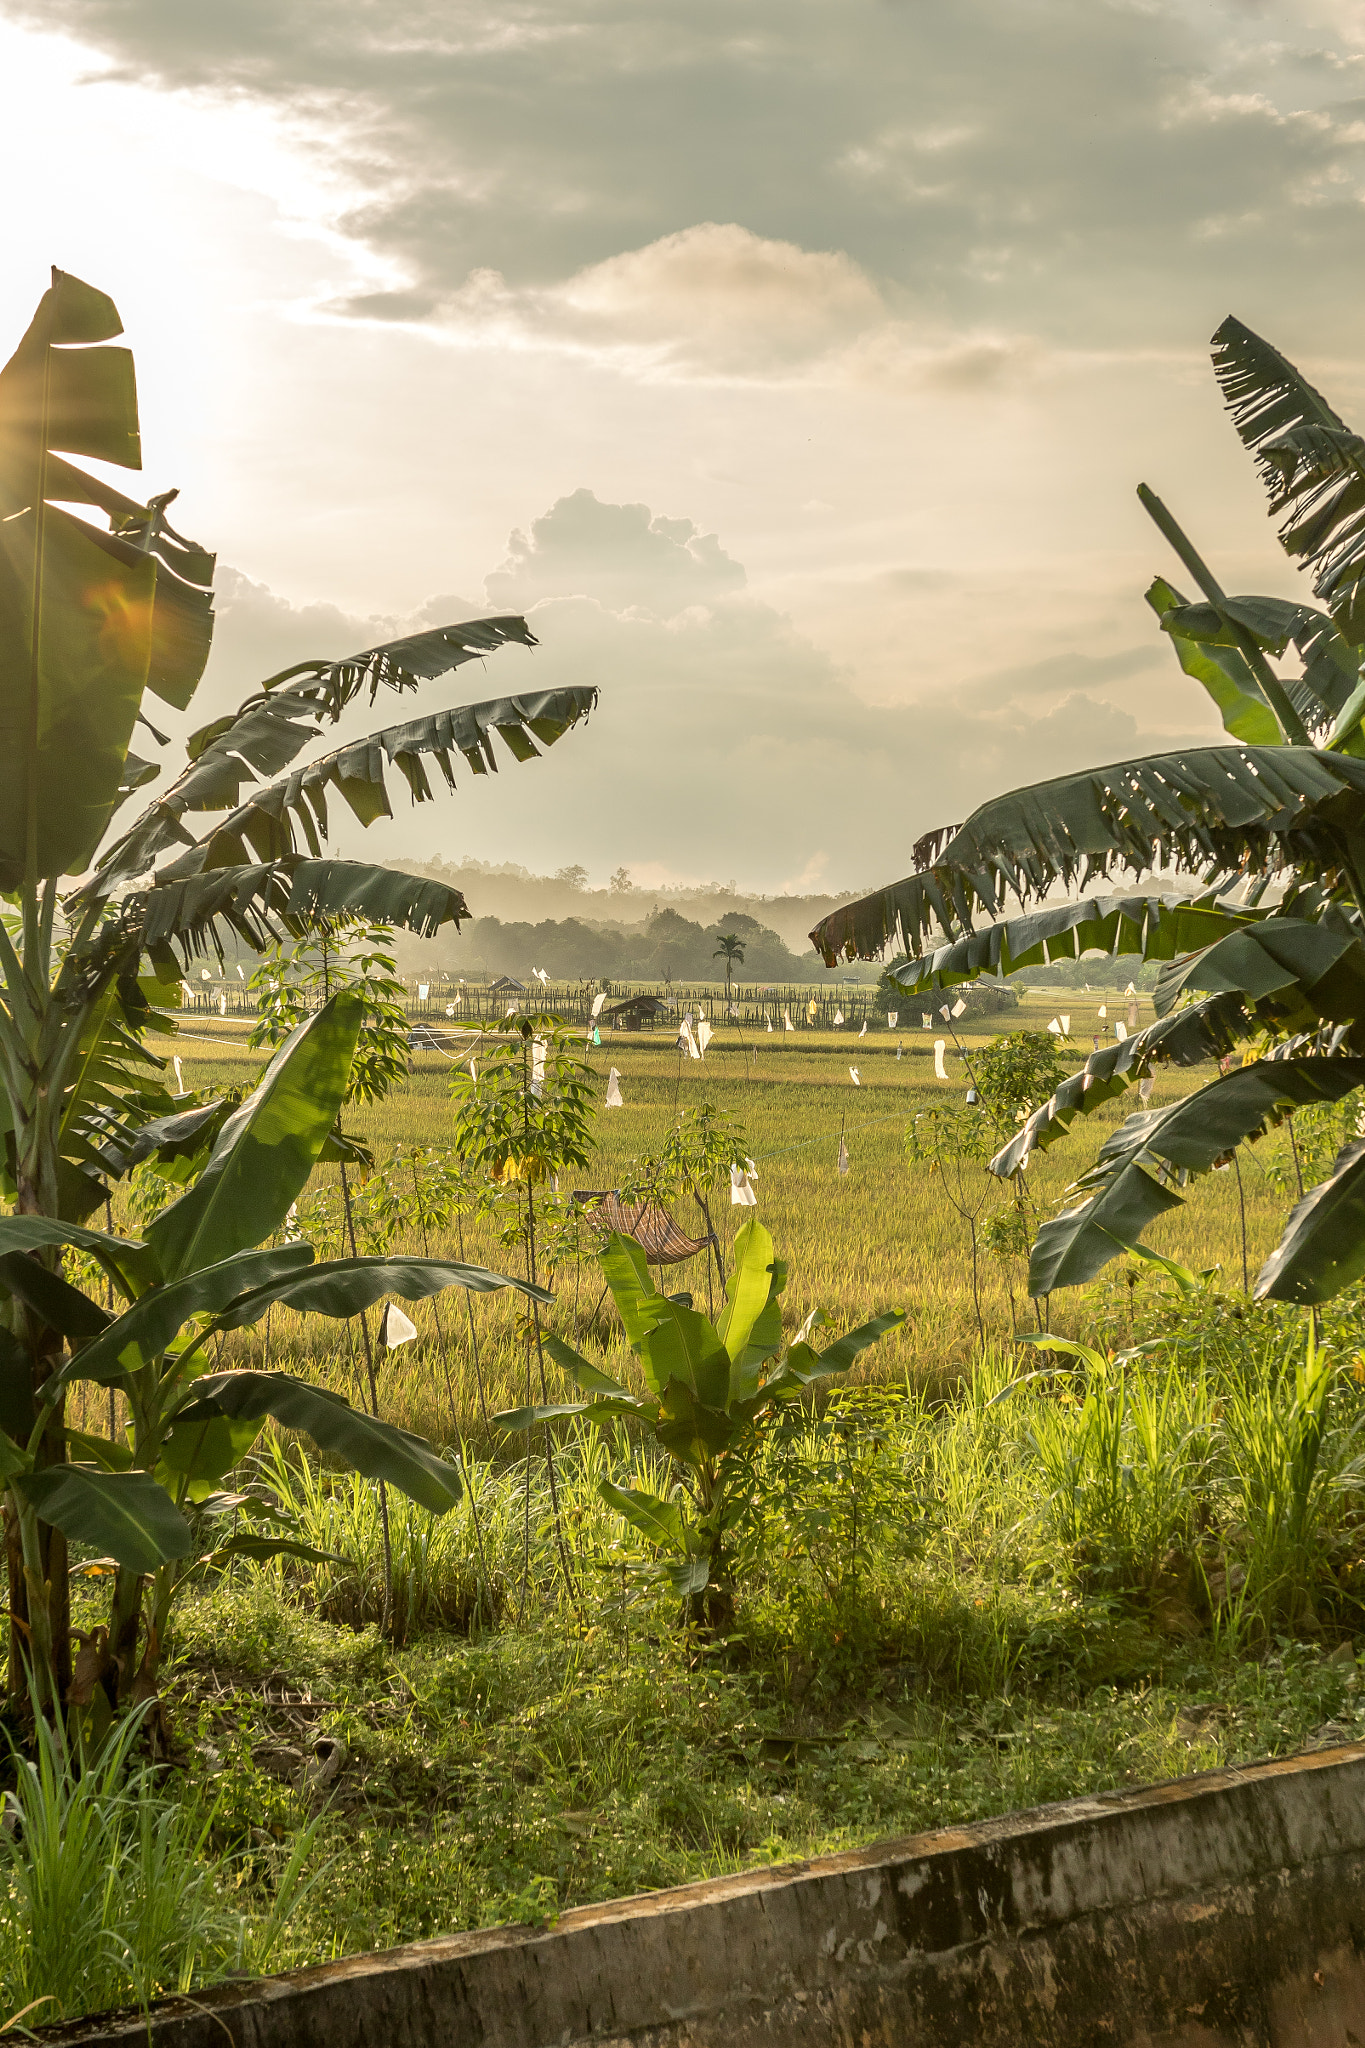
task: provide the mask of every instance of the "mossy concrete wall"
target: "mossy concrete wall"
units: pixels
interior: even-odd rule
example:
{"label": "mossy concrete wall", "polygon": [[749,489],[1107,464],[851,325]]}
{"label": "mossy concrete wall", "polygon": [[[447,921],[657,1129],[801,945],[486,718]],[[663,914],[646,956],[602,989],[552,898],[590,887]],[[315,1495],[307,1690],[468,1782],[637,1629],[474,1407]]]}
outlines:
{"label": "mossy concrete wall", "polygon": [[439,1939],[166,2004],[147,2018],[109,2018],[41,2032],[43,2040],[108,2048],[368,2048],[708,2048],[1020,2048],[1093,2048],[1100,2043],[1142,2043],[1154,2048],[1342,2048],[1365,2041],[1365,1744],[1056,1805],[797,1865],[752,1872],[565,1914],[553,1929],[507,1928]]}

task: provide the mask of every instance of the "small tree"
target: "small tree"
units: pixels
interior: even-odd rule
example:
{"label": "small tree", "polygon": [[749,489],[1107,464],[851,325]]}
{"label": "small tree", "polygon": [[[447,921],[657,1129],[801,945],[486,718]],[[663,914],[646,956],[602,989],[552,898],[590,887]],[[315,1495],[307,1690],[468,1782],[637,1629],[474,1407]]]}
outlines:
{"label": "small tree", "polygon": [[[474,1170],[484,1172],[512,1209],[502,1241],[522,1246],[529,1283],[535,1287],[538,1264],[536,1191],[569,1166],[584,1167],[589,1163],[594,1100],[593,1077],[581,1040],[555,1015],[522,1017],[512,1038],[480,1041],[491,1048],[451,1074],[455,1149]],[[542,1403],[548,1399],[539,1303],[534,1300],[526,1329],[528,1406],[533,1399],[532,1354],[538,1364]],[[561,1530],[552,1443],[547,1431],[545,1446],[547,1471],[562,1566],[567,1584],[573,1583]],[[523,1582],[529,1569],[529,1437]]]}
{"label": "small tree", "polygon": [[737,965],[742,965],[745,957],[745,944],[736,934],[721,934],[712,958],[724,958],[727,1008],[731,1005],[733,971]]}

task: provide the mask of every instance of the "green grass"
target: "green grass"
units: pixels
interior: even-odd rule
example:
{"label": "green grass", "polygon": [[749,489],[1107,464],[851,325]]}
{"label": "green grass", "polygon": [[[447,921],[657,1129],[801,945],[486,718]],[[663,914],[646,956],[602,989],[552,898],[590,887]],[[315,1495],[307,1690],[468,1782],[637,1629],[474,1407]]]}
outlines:
{"label": "green grass", "polygon": [[[264,1927],[302,1827],[317,1822],[304,1864],[321,1881],[294,1906],[275,1959],[296,1962],[504,1919],[543,1919],[565,1906],[1300,1746],[1319,1731],[1365,1732],[1356,1632],[1365,1620],[1365,1544],[1356,1483],[1365,1315],[1349,1301],[1323,1319],[1330,1384],[1320,1448],[1294,1372],[1304,1356],[1304,1318],[1245,1301],[1237,1179],[1214,1174],[1153,1235],[1153,1244],[1219,1279],[1191,1303],[1135,1262],[1118,1262],[1095,1290],[1053,1299],[1053,1323],[1114,1351],[1152,1339],[1141,1363],[1020,1380],[1040,1359],[1015,1348],[1004,1269],[983,1263],[984,1351],[967,1287],[965,1235],[930,1173],[905,1161],[904,1127],[918,1108],[960,1099],[966,1075],[934,1081],[931,1031],[887,1033],[716,1037],[701,1067],[644,1033],[607,1042],[595,1064],[620,1068],[626,1106],[598,1117],[599,1153],[577,1185],[619,1186],[633,1157],[656,1150],[678,1110],[706,1099],[741,1119],[759,1167],[760,1213],[791,1265],[790,1320],[819,1303],[844,1325],[893,1304],[910,1312],[904,1333],[870,1353],[865,1372],[772,1444],[745,1530],[734,1632],[720,1643],[689,1635],[595,1489],[599,1476],[641,1471],[638,1447],[565,1433],[555,1450],[570,1576],[564,1577],[539,1440],[526,1455],[484,1424],[482,1412],[526,1398],[527,1351],[508,1300],[418,1306],[420,1341],[382,1363],[382,1408],[466,1458],[467,1499],[440,1522],[391,1495],[400,1650],[382,1642],[377,1500],[367,1483],[307,1461],[296,1441],[263,1437],[253,1470],[340,1565],[235,1566],[181,1603],[170,1687],[191,1806],[251,1928]],[[228,1340],[223,1361],[290,1366],[354,1392],[357,1357],[345,1326],[283,1319]],[[406,1088],[356,1120],[379,1154],[449,1142],[448,1061],[423,1053]],[[593,1266],[558,1268],[552,1326],[621,1364]],[[1029,1170],[1030,1194],[1045,1213],[1135,1100],[1102,1108]],[[1243,1152],[1248,1259],[1252,1276],[1278,1234],[1288,1199]],[[250,1083],[261,1061],[237,1048],[186,1041],[186,1081]],[[498,1267],[508,1258],[488,1220],[470,1217],[440,1245]],[[1028,998],[1016,1025],[1081,1008],[1071,993]],[[1204,1076],[1159,1080],[1158,1103]],[[317,1780],[321,1753],[346,1758],[336,1777]],[[841,1128],[853,1162],[846,1180],[835,1169]],[[705,1299],[705,1273],[677,1276]]]}

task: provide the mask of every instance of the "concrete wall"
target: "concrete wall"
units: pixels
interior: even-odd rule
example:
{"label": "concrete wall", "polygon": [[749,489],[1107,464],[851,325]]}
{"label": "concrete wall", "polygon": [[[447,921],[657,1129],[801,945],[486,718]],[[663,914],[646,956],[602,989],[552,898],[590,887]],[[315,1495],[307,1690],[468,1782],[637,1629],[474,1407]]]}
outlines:
{"label": "concrete wall", "polygon": [[118,2018],[41,2032],[44,2041],[159,2048],[438,2048],[746,2048],[759,2043],[786,2048],[1089,2048],[1112,2041],[1154,2048],[1340,2048],[1365,2041],[1365,1744],[1058,1805],[784,1868],[753,1872],[565,1914],[554,1930],[503,1929],[439,1939],[166,2005],[146,2019]]}

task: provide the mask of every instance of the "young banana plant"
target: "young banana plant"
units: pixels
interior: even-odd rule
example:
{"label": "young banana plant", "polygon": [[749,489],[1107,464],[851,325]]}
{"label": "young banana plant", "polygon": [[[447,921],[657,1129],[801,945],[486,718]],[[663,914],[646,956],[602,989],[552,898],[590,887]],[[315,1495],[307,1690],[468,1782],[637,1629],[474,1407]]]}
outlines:
{"label": "young banana plant", "polygon": [[[225,1546],[213,1542],[203,1522],[224,1509],[219,1484],[245,1454],[268,1416],[302,1432],[367,1476],[390,1482],[439,1515],[460,1497],[459,1473],[420,1438],[350,1406],[341,1396],[279,1372],[213,1369],[212,1353],[228,1333],[254,1324],[273,1306],[336,1318],[352,1317],[390,1294],[414,1302],[455,1284],[480,1293],[510,1285],[547,1303],[551,1297],[527,1283],[454,1261],[398,1256],[317,1262],[307,1242],[271,1245],[321,1153],[339,1112],[364,1007],[363,991],[347,989],[295,1028],[252,1093],[224,1124],[196,1181],[134,1241],[40,1217],[0,1216],[0,1269],[12,1295],[64,1341],[67,1353],[35,1392],[30,1389],[27,1356],[0,1348],[0,1464],[27,1574],[31,1677],[44,1704],[56,1702],[54,1619],[38,1543],[42,1523],[116,1561],[110,1623],[86,1647],[72,1704],[89,1704],[97,1683],[110,1703],[153,1694],[173,1595],[204,1553],[265,1555],[297,1547],[296,1535],[252,1533]],[[76,1380],[118,1389],[131,1417],[126,1447],[66,1430],[67,1463],[40,1463],[39,1447]],[[117,1314],[105,1310],[34,1256],[53,1246],[74,1246],[97,1258],[126,1304]]]}
{"label": "young banana plant", "polygon": [[737,1232],[725,1305],[715,1323],[691,1307],[689,1296],[658,1293],[642,1247],[629,1237],[613,1233],[599,1259],[648,1391],[635,1395],[557,1337],[547,1336],[544,1347],[589,1400],[507,1411],[496,1419],[516,1431],[556,1417],[581,1416],[593,1426],[614,1428],[621,1417],[632,1417],[679,1468],[681,1484],[676,1497],[665,1499],[605,1480],[599,1486],[603,1498],[663,1553],[664,1574],[698,1619],[716,1620],[728,1611],[734,1597],[725,1541],[741,1509],[735,1482],[748,1471],[765,1429],[784,1405],[800,1398],[812,1384],[848,1369],[860,1353],[906,1320],[903,1310],[884,1312],[818,1352],[808,1340],[825,1317],[816,1309],[793,1338],[784,1336],[780,1304],[788,1272],[763,1224],[753,1218]]}

